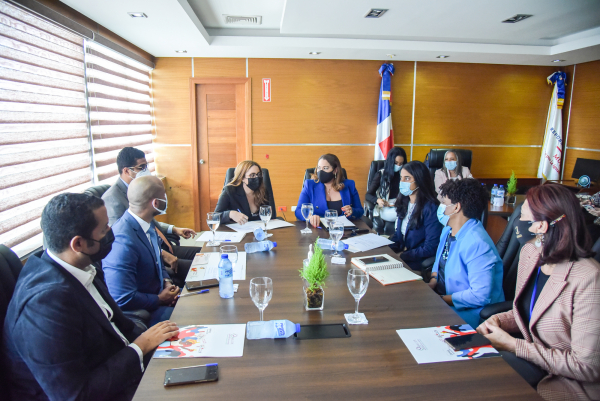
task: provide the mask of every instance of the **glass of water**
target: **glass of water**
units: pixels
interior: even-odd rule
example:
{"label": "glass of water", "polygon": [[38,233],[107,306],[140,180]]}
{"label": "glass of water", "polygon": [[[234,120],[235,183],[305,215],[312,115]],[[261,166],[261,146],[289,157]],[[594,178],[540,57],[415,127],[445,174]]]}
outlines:
{"label": "glass of water", "polygon": [[301,229],[301,233],[306,234],[311,234],[312,230],[308,227],[310,217],[313,215],[313,204],[309,203],[304,203],[306,204],[302,204],[301,209],[302,216],[305,218],[306,222],[306,228],[302,230]]}
{"label": "glass of water", "polygon": [[249,289],[251,298],[254,303],[260,312],[260,321],[263,321],[263,311],[268,305],[272,297],[273,290],[273,286],[272,279],[267,277],[260,277],[251,279]]}
{"label": "glass of water", "polygon": [[236,262],[238,261],[238,251],[237,246],[233,245],[225,245],[220,247],[220,253],[223,254],[227,254],[229,259],[232,264],[232,267],[235,269]]}
{"label": "glass of water", "polygon": [[265,226],[264,230],[266,235],[268,222],[270,221],[272,214],[272,210],[270,205],[262,205],[264,206],[260,206],[259,212],[260,218],[263,222]]}
{"label": "glass of water", "polygon": [[361,317],[358,312],[359,302],[366,292],[369,282],[369,275],[364,271],[357,268],[353,268],[349,270],[347,278],[347,284],[350,292],[355,299],[356,304],[355,313],[351,315],[348,319],[349,323],[354,324],[359,324],[364,322],[365,318]]}
{"label": "glass of water", "polygon": [[[324,222],[325,228],[330,229],[332,224],[337,220],[338,215],[337,210],[333,209],[329,209],[325,211],[324,219],[320,219]],[[331,235],[330,233],[330,237],[331,239]]]}
{"label": "glass of water", "polygon": [[216,241],[216,236],[215,232],[218,228],[220,224],[220,221],[221,213],[217,212],[210,212],[208,213],[207,214],[207,223],[209,227],[213,234],[213,240],[206,243],[205,245],[208,246],[219,246],[220,244],[221,243]]}
{"label": "glass of water", "polygon": [[333,255],[332,253],[332,257],[341,257],[342,255],[338,253],[337,249],[339,241],[343,235],[344,230],[344,226],[342,222],[334,222],[330,227],[330,232],[331,238],[333,242],[333,248],[335,251]]}

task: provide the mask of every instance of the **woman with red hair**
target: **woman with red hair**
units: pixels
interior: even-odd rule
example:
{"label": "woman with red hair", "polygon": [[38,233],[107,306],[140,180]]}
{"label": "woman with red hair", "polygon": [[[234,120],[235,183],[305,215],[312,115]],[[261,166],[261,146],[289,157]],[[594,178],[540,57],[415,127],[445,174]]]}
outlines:
{"label": "woman with red hair", "polygon": [[585,228],[584,218],[578,200],[570,190],[558,184],[547,184],[531,188],[523,205],[520,219],[515,226],[517,239],[524,244],[520,256],[516,292],[512,310],[492,316],[478,327],[477,331],[487,337],[498,350],[502,351],[503,357],[518,372],[547,400],[600,400],[600,264],[593,259],[592,242]]}

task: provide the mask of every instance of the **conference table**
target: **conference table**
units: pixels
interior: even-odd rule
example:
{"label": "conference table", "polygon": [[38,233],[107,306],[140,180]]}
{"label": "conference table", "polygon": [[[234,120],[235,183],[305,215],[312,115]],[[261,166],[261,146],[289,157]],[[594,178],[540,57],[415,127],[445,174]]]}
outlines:
{"label": "conference table", "polygon": [[[281,339],[245,340],[244,355],[238,358],[198,358],[152,359],[137,390],[134,400],[301,399],[391,399],[430,400],[439,399],[472,400],[491,399],[532,400],[541,398],[501,357],[418,365],[395,330],[459,324],[465,323],[451,308],[422,281],[384,286],[372,278],[366,293],[360,302],[359,311],[366,314],[368,325],[349,325],[351,338],[297,340],[293,337]],[[310,244],[319,236],[328,237],[325,229],[313,229],[313,234],[300,234],[305,222],[295,222],[295,226],[269,230],[278,245],[272,251],[247,254],[246,281],[237,281],[239,289],[232,299],[220,299],[217,287],[206,294],[180,298],[170,319],[180,326],[196,324],[231,324],[259,320],[259,312],[249,296],[249,280],[254,277],[268,276],[273,279],[273,297],[264,313],[264,320],[286,319],[303,325],[312,324],[346,323],[344,314],[354,312],[355,302],[347,287],[347,276],[351,257],[393,253],[387,246],[366,252],[353,254],[345,251],[346,265],[331,264],[330,251],[325,252],[331,274],[326,283],[323,311],[304,311],[302,279],[298,276]],[[162,387],[166,369],[206,364],[219,363],[219,380],[215,382],[168,387]],[[243,243],[255,240],[250,232],[237,247],[243,251]],[[219,252],[218,247],[204,247],[203,252]],[[367,228],[363,221],[357,221],[358,228]]]}

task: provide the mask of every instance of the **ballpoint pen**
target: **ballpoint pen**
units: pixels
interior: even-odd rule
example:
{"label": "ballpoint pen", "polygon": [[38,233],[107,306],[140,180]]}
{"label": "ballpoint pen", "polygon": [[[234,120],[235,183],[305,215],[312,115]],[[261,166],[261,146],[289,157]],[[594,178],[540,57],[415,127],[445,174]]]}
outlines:
{"label": "ballpoint pen", "polygon": [[185,297],[199,294],[208,293],[209,291],[209,289],[205,289],[200,291],[187,293],[182,295],[181,294],[177,297]]}

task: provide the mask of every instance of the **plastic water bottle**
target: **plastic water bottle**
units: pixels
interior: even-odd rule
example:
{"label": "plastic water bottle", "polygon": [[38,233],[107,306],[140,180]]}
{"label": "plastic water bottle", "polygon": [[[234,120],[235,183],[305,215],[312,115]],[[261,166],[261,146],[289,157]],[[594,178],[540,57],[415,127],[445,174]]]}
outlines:
{"label": "plastic water bottle", "polygon": [[262,339],[285,338],[289,337],[301,330],[300,325],[287,320],[273,320],[271,321],[252,321],[247,323],[247,331],[246,335],[248,340],[257,339]]}
{"label": "plastic water bottle", "polygon": [[253,232],[254,235],[256,240],[261,241],[262,241],[266,238],[266,234],[264,230],[260,227],[257,227]]}
{"label": "plastic water bottle", "polygon": [[497,206],[502,206],[504,203],[504,196],[505,192],[503,184],[502,186],[501,184],[499,190],[498,188],[497,197]]}
{"label": "plastic water bottle", "polygon": [[233,284],[233,270],[231,262],[230,262],[227,254],[222,254],[221,259],[218,266],[219,284],[219,294],[221,298],[232,298],[234,293]]}
{"label": "plastic water bottle", "polygon": [[[319,238],[317,241],[318,245],[323,249],[328,249],[333,250],[333,241],[328,239]],[[349,246],[341,241],[338,241],[337,247],[336,251],[341,251],[345,250],[349,248]]]}
{"label": "plastic water bottle", "polygon": [[247,243],[246,243],[244,247],[246,253],[253,253],[265,251],[269,251],[278,245],[276,244],[278,243],[267,240],[264,241]]}
{"label": "plastic water bottle", "polygon": [[496,200],[498,188],[498,185],[496,184],[495,183],[491,191],[491,201],[492,205],[494,205],[496,204]]}

